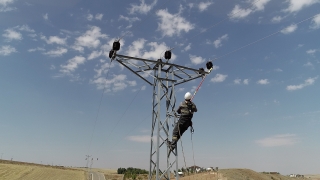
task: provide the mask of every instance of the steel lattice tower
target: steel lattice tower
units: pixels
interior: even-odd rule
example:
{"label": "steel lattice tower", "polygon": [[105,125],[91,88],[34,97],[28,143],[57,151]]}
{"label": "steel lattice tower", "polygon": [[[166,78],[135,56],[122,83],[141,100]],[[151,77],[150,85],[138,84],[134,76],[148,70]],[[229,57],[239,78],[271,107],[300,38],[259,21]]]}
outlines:
{"label": "steel lattice tower", "polygon": [[[178,171],[178,157],[177,148],[175,148],[174,152],[169,153],[168,142],[170,134],[169,130],[169,124],[173,122],[177,122],[177,117],[175,113],[175,106],[176,102],[175,93],[175,86],[204,76],[206,73],[202,67],[199,70],[171,63],[169,63],[171,56],[171,51],[165,51],[165,62],[160,59],[156,60],[151,60],[133,57],[117,54],[117,52],[120,48],[120,44],[117,40],[113,45],[113,49],[110,51],[109,56],[111,59],[116,61],[128,69],[153,87],[152,115],[151,134],[150,138],[151,142],[150,155],[149,180],[153,179],[155,175],[155,180],[165,179],[170,180],[170,170],[174,167],[176,174],[176,179],[179,180]],[[167,169],[160,171],[160,163],[166,164],[166,166],[162,165],[161,168],[165,167]],[[175,157],[171,160],[170,158],[170,154]],[[161,106],[165,106],[165,109],[162,109]]]}

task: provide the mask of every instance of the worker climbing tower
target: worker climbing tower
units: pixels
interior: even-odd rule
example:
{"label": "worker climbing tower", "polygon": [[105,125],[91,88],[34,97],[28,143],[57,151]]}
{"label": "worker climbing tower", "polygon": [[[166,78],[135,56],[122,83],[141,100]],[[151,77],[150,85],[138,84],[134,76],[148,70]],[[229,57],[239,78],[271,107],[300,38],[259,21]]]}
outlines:
{"label": "worker climbing tower", "polygon": [[[116,61],[128,69],[147,83],[152,86],[153,90],[152,94],[153,98],[152,105],[152,112],[151,135],[150,139],[151,143],[150,152],[149,180],[155,178],[156,180],[165,179],[169,180],[171,169],[175,169],[175,173],[178,172],[178,153],[177,148],[171,153],[168,146],[169,134],[170,136],[169,125],[173,122],[177,122],[177,116],[175,113],[175,103],[176,105],[175,90],[176,86],[183,83],[202,77],[203,79],[212,69],[212,62],[207,63],[208,72],[201,68],[199,70],[175,64],[169,62],[172,54],[170,50],[166,51],[164,54],[164,59],[152,60],[122,55],[117,53],[120,49],[120,41],[115,41],[109,55],[111,61]],[[174,158],[170,159],[170,155],[174,155]],[[178,180],[178,174],[176,173],[176,179]],[[163,105],[166,108],[162,108]]]}

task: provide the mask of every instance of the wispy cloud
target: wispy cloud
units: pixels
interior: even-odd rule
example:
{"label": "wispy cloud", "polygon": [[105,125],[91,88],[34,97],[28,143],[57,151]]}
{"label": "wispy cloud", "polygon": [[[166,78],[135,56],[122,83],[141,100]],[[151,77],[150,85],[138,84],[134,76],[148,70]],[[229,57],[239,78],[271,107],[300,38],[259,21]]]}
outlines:
{"label": "wispy cloud", "polygon": [[102,20],[103,16],[103,14],[99,13],[95,15],[95,19],[98,20]]}
{"label": "wispy cloud", "polygon": [[220,37],[216,40],[213,42],[213,43],[216,49],[217,48],[218,48],[222,46],[222,42],[228,40],[228,34],[226,34]]}
{"label": "wispy cloud", "polygon": [[33,48],[28,50],[28,52],[32,52],[41,51],[45,51],[45,49],[40,47],[36,47],[38,48]]}
{"label": "wispy cloud", "polygon": [[160,21],[162,22],[158,23],[158,30],[160,30],[161,31],[163,36],[167,36],[171,37],[174,35],[180,35],[181,32],[188,32],[193,29],[194,29],[194,25],[189,22],[183,17],[179,14],[181,13],[174,14],[170,14],[167,9],[161,9],[163,10],[159,10],[156,14],[160,19]]}
{"label": "wispy cloud", "polygon": [[307,50],[306,53],[312,55],[314,55],[315,52],[316,54],[317,50],[315,49],[309,49],[311,50]]}
{"label": "wispy cloud", "polygon": [[48,20],[49,19],[48,14],[47,12],[46,14],[45,14],[42,16],[44,20]]}
{"label": "wispy cloud", "polygon": [[74,49],[81,52],[84,50],[84,47],[91,48],[97,48],[100,44],[100,38],[105,39],[109,37],[105,34],[102,34],[101,32],[101,28],[100,28],[96,26],[91,26],[89,30],[87,30],[84,34],[77,38],[76,37],[76,41],[74,44],[73,49]]}
{"label": "wispy cloud", "polygon": [[5,45],[7,46],[1,46],[0,51],[0,55],[3,56],[7,56],[13,53],[17,52],[15,48],[9,45]]}
{"label": "wispy cloud", "polygon": [[85,64],[83,63],[87,60],[84,57],[80,56],[76,56],[73,58],[68,60],[67,64],[59,66],[61,67],[60,73],[61,71],[64,74],[70,74],[76,70],[80,64]]}
{"label": "wispy cloud", "polygon": [[265,85],[270,83],[268,79],[259,79],[261,80],[257,81],[257,84]]}
{"label": "wispy cloud", "polygon": [[259,11],[263,11],[267,3],[271,1],[272,0],[261,0],[259,1],[251,0],[246,1],[253,6],[249,7],[251,8],[243,8],[239,5],[237,3],[233,9],[228,15],[230,19],[243,19],[250,15],[252,13]]}
{"label": "wispy cloud", "polygon": [[315,29],[319,29],[320,27],[320,14],[319,14],[313,18],[312,21],[312,26],[311,24],[310,28]]}
{"label": "wispy cloud", "polygon": [[290,85],[285,88],[289,91],[291,91],[298,90],[303,88],[307,86],[313,85],[318,78],[318,75],[317,77],[311,78],[306,79],[304,82],[304,83],[297,85]]}
{"label": "wispy cloud", "polygon": [[296,144],[300,141],[300,137],[299,139],[295,134],[279,134],[281,135],[276,135],[269,137],[254,141],[259,145],[265,147],[275,147],[284,146],[288,146]]}
{"label": "wispy cloud", "polygon": [[6,12],[11,11],[17,9],[15,8],[7,6],[11,4],[14,3],[15,0],[0,0],[0,12]]}
{"label": "wispy cloud", "polygon": [[53,57],[59,57],[68,52],[69,51],[65,48],[59,47],[57,49],[51,50],[42,54],[47,55]]}
{"label": "wispy cloud", "polygon": [[4,29],[4,34],[1,35],[5,38],[6,38],[6,41],[18,40],[22,40],[23,38],[21,33],[16,31],[12,29],[6,29],[5,31]]}
{"label": "wispy cloud", "polygon": [[90,81],[90,83],[95,84],[96,84],[97,88],[100,89],[105,89],[105,92],[116,92],[124,89],[128,87],[129,86],[135,86],[138,84],[134,81],[131,81],[127,80],[127,76],[123,74],[118,74],[120,75],[114,75],[112,79],[107,79],[104,77],[100,77]]}
{"label": "wispy cloud", "polygon": [[131,3],[131,7],[127,10],[129,10],[129,14],[139,13],[142,14],[146,14],[156,5],[157,1],[158,0],[155,0],[149,5],[145,3],[145,0],[140,0],[141,4],[140,5],[132,4]]}
{"label": "wispy cloud", "polygon": [[196,65],[204,63],[205,61],[205,59],[200,56],[191,55],[190,53],[189,57],[193,65],[194,63]]}
{"label": "wispy cloud", "polygon": [[289,34],[295,31],[298,27],[296,24],[292,24],[294,25],[291,25],[281,30],[281,33],[285,34]]}
{"label": "wispy cloud", "polygon": [[283,70],[279,68],[274,69],[275,72],[283,72]]}
{"label": "wispy cloud", "polygon": [[320,3],[320,1],[318,0],[286,0],[287,4],[288,2],[289,4],[288,8],[284,9],[284,11],[289,12],[291,13],[300,11],[301,10],[306,7],[308,7],[314,4],[319,3]]}
{"label": "wispy cloud", "polygon": [[40,38],[46,42],[48,44],[54,44],[65,45],[66,43],[67,38],[61,38],[57,36],[51,36],[48,38],[44,37],[46,36],[41,35]]}
{"label": "wispy cloud", "polygon": [[271,21],[271,22],[276,23],[278,23],[282,21],[283,17],[279,16],[276,16],[272,18]]}
{"label": "wispy cloud", "polygon": [[89,21],[93,21],[91,20],[95,17],[91,14],[88,14],[86,17],[86,19]]}
{"label": "wispy cloud", "polygon": [[242,84],[248,85],[249,83],[249,79],[244,79],[242,82],[242,80],[238,78],[234,80],[234,84],[239,84],[244,83]]}
{"label": "wispy cloud", "polygon": [[215,74],[217,75],[210,80],[210,81],[214,83],[216,83],[225,81],[228,76],[228,75],[219,74]]}
{"label": "wispy cloud", "polygon": [[214,3],[211,2],[200,2],[198,6],[200,12],[205,11],[207,8],[208,10],[208,7]]}

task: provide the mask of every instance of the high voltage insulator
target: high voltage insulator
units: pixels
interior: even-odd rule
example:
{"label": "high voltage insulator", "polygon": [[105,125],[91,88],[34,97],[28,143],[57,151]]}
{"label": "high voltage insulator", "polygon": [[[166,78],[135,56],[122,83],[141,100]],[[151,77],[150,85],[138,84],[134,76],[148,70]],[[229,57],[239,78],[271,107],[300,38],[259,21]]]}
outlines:
{"label": "high voltage insulator", "polygon": [[208,70],[212,69],[213,67],[213,63],[210,61],[206,63],[206,66]]}
{"label": "high voltage insulator", "polygon": [[205,73],[204,68],[199,68],[199,74],[200,74],[204,75]]}
{"label": "high voltage insulator", "polygon": [[113,46],[112,50],[116,51],[120,50],[120,42],[119,41],[115,41],[114,43],[113,41]]}
{"label": "high voltage insulator", "polygon": [[114,50],[110,50],[109,54],[109,58],[112,59],[113,56],[115,51]]}
{"label": "high voltage insulator", "polygon": [[165,57],[164,55],[165,59],[170,60],[171,58],[171,53],[172,55],[171,51],[166,51],[165,53]]}

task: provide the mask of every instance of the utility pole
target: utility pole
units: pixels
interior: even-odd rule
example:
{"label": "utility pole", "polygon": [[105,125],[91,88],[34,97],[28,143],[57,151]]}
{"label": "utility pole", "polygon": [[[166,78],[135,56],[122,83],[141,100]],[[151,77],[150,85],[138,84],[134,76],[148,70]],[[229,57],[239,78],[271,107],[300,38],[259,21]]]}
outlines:
{"label": "utility pole", "polygon": [[87,160],[86,164],[87,174],[87,179],[89,180],[90,179],[89,166],[88,167],[91,155],[90,157],[90,155],[86,155],[86,160]]}
{"label": "utility pole", "polygon": [[[178,172],[178,153],[177,148],[171,153],[168,144],[170,134],[169,129],[169,123],[173,122],[177,123],[177,117],[175,111],[176,98],[175,97],[175,86],[202,77],[204,77],[209,73],[213,66],[212,62],[208,62],[206,65],[209,71],[205,71],[204,68],[195,69],[168,62],[171,58],[171,50],[166,51],[164,55],[165,60],[160,59],[156,60],[152,60],[122,55],[117,53],[120,49],[120,41],[115,41],[109,55],[111,62],[115,60],[147,83],[152,86],[153,90],[152,97],[153,95],[152,108],[151,135],[150,139],[151,143],[150,152],[149,180],[153,179],[154,174],[153,173],[155,170],[155,179],[159,180],[163,178],[169,180],[171,169],[175,165],[176,172]],[[166,159],[166,167],[163,172],[160,169],[160,159],[162,160]],[[178,173],[176,173],[176,180],[180,179]],[[175,156],[172,161],[170,158],[171,154]],[[165,109],[161,109],[161,105],[165,105]],[[159,153],[161,149],[163,153]]]}

